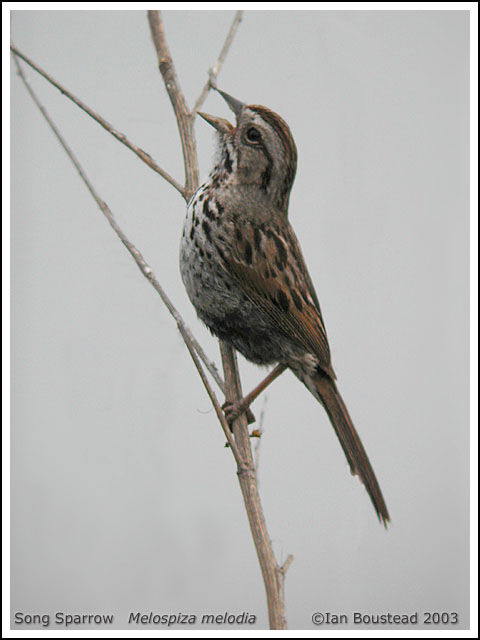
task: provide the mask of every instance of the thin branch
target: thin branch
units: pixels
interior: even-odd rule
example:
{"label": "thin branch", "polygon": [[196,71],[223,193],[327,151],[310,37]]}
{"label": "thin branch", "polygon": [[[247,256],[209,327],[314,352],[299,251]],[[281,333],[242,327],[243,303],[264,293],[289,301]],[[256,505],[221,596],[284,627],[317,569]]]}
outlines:
{"label": "thin branch", "polygon": [[[201,361],[203,362],[224,395],[225,393],[225,383],[219,372],[215,363],[211,360],[208,357],[199,343],[193,335],[189,328],[182,319],[180,324],[177,319],[177,325],[181,331],[185,332],[192,344]],[[178,313],[177,313],[178,317],[180,317]]]}
{"label": "thin branch", "polygon": [[192,116],[189,112],[187,104],[179,83],[170,53],[160,11],[150,10],[148,16],[152,40],[157,54],[158,65],[177,120],[184,160],[185,172],[185,179],[184,196],[187,202],[198,187],[199,179],[198,163]]}
{"label": "thin branch", "polygon": [[259,471],[260,458],[260,454],[262,441],[262,437],[264,433],[264,426],[265,414],[268,401],[268,395],[264,394],[263,406],[261,410],[258,422],[258,428],[257,426],[258,436],[257,441],[254,448],[254,456],[255,468],[257,475]]}
{"label": "thin branch", "polygon": [[278,578],[278,582],[279,598],[284,605],[285,599],[285,580],[288,569],[294,560],[294,556],[290,553],[282,566],[278,568],[277,572]]}
{"label": "thin branch", "polygon": [[206,377],[197,355],[190,342],[184,334],[183,332],[183,328],[179,327],[180,332],[184,338],[187,347],[194,362],[211,401],[228,442],[229,447],[231,448],[238,468],[241,472],[247,472],[248,468],[242,456],[236,443],[231,430],[227,422],[223,411]]}
{"label": "thin branch", "polygon": [[292,563],[295,557],[291,554],[289,554],[283,565],[279,568],[279,572],[284,576]]}
{"label": "thin branch", "polygon": [[216,80],[221,70],[232,43],[243,17],[243,11],[239,10],[235,14],[233,21],[222,48],[215,64],[209,71],[209,78],[195,104],[192,112],[195,117],[205,101],[212,87],[216,86]]}
{"label": "thin branch", "polygon": [[[259,493],[248,429],[246,416],[244,412],[233,422],[233,433],[241,455],[250,472],[238,471],[239,481],[252,534],[266,590],[270,627],[272,629],[286,629],[285,607],[283,583],[283,575],[277,563],[267,528]],[[236,355],[233,348],[221,341],[220,345],[224,370],[224,374],[227,391],[226,398],[227,402],[234,402],[237,397],[242,397],[242,391]]]}
{"label": "thin branch", "polygon": [[81,109],[97,122],[106,130],[120,142],[136,154],[141,160],[173,186],[184,198],[185,196],[184,188],[171,176],[156,163],[149,154],[139,147],[134,144],[122,133],[117,130],[102,117],[68,90],[29,58],[15,47],[11,44],[10,51],[20,58],[55,87],[64,95],[77,105]]}
{"label": "thin branch", "polygon": [[17,55],[13,52],[13,58],[18,74],[31,97],[78,172],[85,185],[117,235],[134,259],[141,272],[149,281],[160,296],[168,310],[175,320],[187,347],[193,347],[223,392],[225,385],[215,365],[209,360],[204,351],[187,326],[156,278],[151,268],[141,253],[127,237],[116,221],[108,205],[100,198],[75,155],[33,90],[18,61]]}

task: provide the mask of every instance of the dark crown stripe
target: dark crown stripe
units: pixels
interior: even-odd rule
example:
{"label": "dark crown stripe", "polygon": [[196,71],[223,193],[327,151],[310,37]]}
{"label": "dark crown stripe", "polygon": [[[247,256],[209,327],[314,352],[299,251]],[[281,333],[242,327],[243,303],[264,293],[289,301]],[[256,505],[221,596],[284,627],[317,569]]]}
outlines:
{"label": "dark crown stripe", "polygon": [[284,147],[288,164],[296,168],[297,158],[297,149],[293,137],[287,124],[278,114],[263,106],[259,105],[252,105],[248,107],[263,118],[267,123],[278,135]]}
{"label": "dark crown stripe", "polygon": [[[297,149],[293,137],[287,124],[279,115],[267,108],[260,105],[249,105],[249,108],[260,116],[276,133],[284,149],[285,153],[284,159],[285,167],[282,186],[279,195],[279,206],[286,208],[288,204],[289,193],[292,187],[296,172],[297,162]],[[267,170],[262,177],[262,186],[265,190],[269,185],[271,176],[270,167],[267,167]]]}

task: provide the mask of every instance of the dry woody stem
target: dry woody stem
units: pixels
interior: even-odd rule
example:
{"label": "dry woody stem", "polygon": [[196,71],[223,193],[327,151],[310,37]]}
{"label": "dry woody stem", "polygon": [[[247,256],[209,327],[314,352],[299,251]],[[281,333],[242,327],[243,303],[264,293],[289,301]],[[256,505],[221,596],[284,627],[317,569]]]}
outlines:
{"label": "dry woody stem", "polygon": [[152,169],[159,174],[184,196],[184,190],[182,186],[153,160],[151,156],[139,147],[133,144],[125,135],[116,129],[101,116],[69,91],[62,85],[19,50],[11,44],[10,48],[11,52],[20,58],[55,87],[64,95],[95,120],[116,139],[132,151],[146,164]]}
{"label": "dry woody stem", "polygon": [[184,191],[185,199],[188,201],[198,187],[199,179],[198,161],[193,126],[193,118],[190,114],[182,91],[178,81],[166,38],[162,19],[159,11],[148,11],[148,17],[152,39],[157,53],[159,68],[177,120],[184,160],[185,174],[185,184]]}
{"label": "dry woody stem", "polygon": [[149,26],[158,61],[158,65],[177,120],[184,160],[185,182],[184,187],[154,162],[151,156],[128,140],[124,134],[120,133],[103,118],[65,88],[15,47],[11,46],[14,61],[19,75],[30,95],[75,167],[84,183],[116,234],[132,256],[140,270],[153,286],[175,320],[179,331],[187,347],[213,406],[236,463],[239,482],[266,590],[270,629],[286,629],[284,586],[286,572],[294,558],[290,554],[282,566],[277,563],[269,536],[258,490],[258,484],[252,452],[246,415],[242,414],[229,426],[219,402],[207,378],[202,362],[225,395],[226,402],[235,402],[241,399],[242,392],[236,356],[232,348],[224,342],[220,343],[225,382],[221,377],[214,363],[210,361],[161,286],[143,255],[130,241],[119,226],[107,204],[98,195],[73,152],[33,91],[19,63],[19,57],[71,100],[175,188],[187,202],[199,186],[199,175],[197,155],[193,126],[196,114],[214,85],[230,48],[242,18],[242,11],[237,11],[215,65],[210,69],[209,78],[195,104],[194,109],[190,113],[178,80],[167,42],[162,17],[160,11],[148,11]]}
{"label": "dry woody stem", "polygon": [[243,11],[237,11],[215,65],[209,71],[209,78],[194,106],[193,113],[195,116],[201,108],[211,88],[216,85],[216,80],[220,72],[234,38],[242,19],[243,15]]}

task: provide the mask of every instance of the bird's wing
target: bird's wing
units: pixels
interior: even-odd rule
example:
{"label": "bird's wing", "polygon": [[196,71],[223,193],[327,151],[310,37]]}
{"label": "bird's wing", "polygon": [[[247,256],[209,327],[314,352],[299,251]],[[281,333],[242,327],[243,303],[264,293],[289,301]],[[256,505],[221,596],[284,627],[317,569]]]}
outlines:
{"label": "bird's wing", "polygon": [[330,362],[330,352],[326,333],[317,297],[296,237],[290,225],[287,221],[282,226],[264,223],[234,227],[235,242],[224,256],[224,263],[227,270],[238,282],[244,292],[272,321],[285,336],[300,345],[308,352],[316,355],[323,370],[331,376],[335,377]]}

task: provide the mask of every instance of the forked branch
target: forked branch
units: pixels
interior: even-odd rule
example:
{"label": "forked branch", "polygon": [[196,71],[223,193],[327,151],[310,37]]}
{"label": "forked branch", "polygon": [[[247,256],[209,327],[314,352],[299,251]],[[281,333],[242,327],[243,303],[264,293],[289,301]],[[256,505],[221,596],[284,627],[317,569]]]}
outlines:
{"label": "forked branch", "polygon": [[237,11],[217,60],[214,66],[209,71],[209,78],[203,88],[201,93],[194,106],[193,113],[195,116],[201,108],[206,99],[211,88],[216,85],[216,80],[221,70],[229,50],[231,46],[243,16],[243,11]]}
{"label": "forked branch", "polygon": [[176,118],[181,140],[181,145],[184,159],[185,175],[185,184],[184,191],[185,199],[188,201],[198,187],[199,175],[197,154],[193,126],[194,118],[190,115],[187,104],[179,83],[167,43],[162,19],[159,11],[148,11],[148,17],[152,39],[156,50],[159,69],[163,78],[165,86],[173,107]]}
{"label": "forked branch", "polygon": [[57,88],[60,92],[73,102],[82,110],[97,122],[114,137],[120,142],[132,151],[148,166],[164,178],[168,182],[184,197],[184,188],[172,177],[155,162],[149,154],[131,142],[125,135],[116,129],[102,117],[40,67],[28,57],[11,44],[10,50],[16,57],[20,58],[52,85]]}

